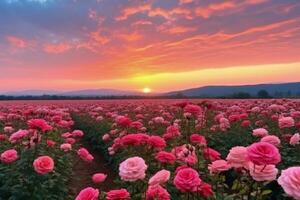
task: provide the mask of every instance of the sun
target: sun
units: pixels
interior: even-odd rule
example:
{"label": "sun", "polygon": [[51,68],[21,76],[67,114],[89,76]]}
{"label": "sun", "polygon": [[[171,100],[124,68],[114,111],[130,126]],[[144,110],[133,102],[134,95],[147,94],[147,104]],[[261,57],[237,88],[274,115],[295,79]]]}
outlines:
{"label": "sun", "polygon": [[143,93],[147,93],[146,94],[151,92],[152,90],[150,88],[146,87],[144,88],[143,89]]}

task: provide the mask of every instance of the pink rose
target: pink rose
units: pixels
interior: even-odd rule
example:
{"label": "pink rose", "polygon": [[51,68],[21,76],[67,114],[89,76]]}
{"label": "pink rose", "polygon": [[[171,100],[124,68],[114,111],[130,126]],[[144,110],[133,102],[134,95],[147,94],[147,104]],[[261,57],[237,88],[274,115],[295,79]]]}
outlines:
{"label": "pink rose", "polygon": [[77,196],[75,200],[98,200],[99,194],[99,190],[97,189],[91,188],[93,187],[90,187],[86,188],[80,191],[80,192]]}
{"label": "pink rose", "polygon": [[72,132],[72,136],[75,137],[80,137],[84,136],[84,135],[83,131],[79,130],[75,130]]}
{"label": "pink rose", "polygon": [[299,144],[300,140],[300,134],[298,133],[294,134],[290,139],[290,143],[289,141],[290,145],[296,146],[295,145]]}
{"label": "pink rose", "polygon": [[153,186],[166,183],[169,180],[170,176],[170,171],[166,170],[162,169],[164,170],[158,171],[154,176],[153,175],[150,179],[148,183],[151,186]]}
{"label": "pink rose", "polygon": [[207,146],[207,142],[204,136],[197,134],[192,134],[190,137],[191,144],[192,143],[197,144],[201,146]]}
{"label": "pink rose", "polygon": [[157,186],[149,186],[149,187],[146,192],[146,200],[170,200],[170,195],[167,190],[159,185],[155,185]]}
{"label": "pink rose", "polygon": [[227,171],[232,167],[226,162],[228,161],[222,160],[217,160],[208,165],[208,170],[209,168],[210,173],[218,173],[226,171]]}
{"label": "pink rose", "polygon": [[249,171],[252,178],[256,181],[271,181],[276,180],[277,175],[278,173],[278,169],[274,166],[276,165],[255,165],[252,163],[250,163],[249,166]]}
{"label": "pink rose", "polygon": [[155,149],[160,150],[164,149],[166,146],[166,142],[162,137],[158,136],[150,136],[148,140],[147,141],[148,145],[149,145]]}
{"label": "pink rose", "polygon": [[226,161],[227,159],[228,164],[232,166],[234,168],[247,168],[248,166],[249,159],[247,153],[247,147],[237,146],[232,148],[227,156]]}
{"label": "pink rose", "polygon": [[267,130],[263,128],[259,128],[254,130],[253,131],[252,135],[254,136],[263,137],[268,135],[269,134]]}
{"label": "pink rose", "polygon": [[0,157],[0,160],[3,162],[8,164],[13,162],[17,160],[18,158],[18,154],[16,150],[14,149],[9,149],[11,150],[7,150],[2,153]]}
{"label": "pink rose", "polygon": [[84,160],[84,161],[89,162],[93,161],[94,157],[89,153],[87,149],[83,148],[80,148],[77,152],[78,155],[80,155],[78,156]]}
{"label": "pink rose", "polygon": [[199,175],[197,171],[191,168],[184,168],[180,170],[179,170],[176,175],[173,182],[176,188],[182,192],[197,192],[199,187],[200,186],[202,181],[199,177]]}
{"label": "pink rose", "polygon": [[102,138],[103,141],[108,141],[110,139],[110,135],[108,134],[104,134]]}
{"label": "pink rose", "polygon": [[279,146],[281,142],[280,140],[277,136],[271,135],[269,135],[264,137],[259,141],[263,142],[266,142],[274,145],[275,146]]}
{"label": "pink rose", "polygon": [[171,153],[164,151],[160,151],[160,152],[156,154],[155,159],[162,163],[166,163],[173,164],[175,163],[176,159],[175,155],[172,153]]}
{"label": "pink rose", "polygon": [[184,107],[184,112],[187,113],[191,114],[195,116],[197,116],[202,113],[202,108],[200,106],[191,104],[189,104]]}
{"label": "pink rose", "polygon": [[107,192],[106,196],[106,200],[128,200],[130,199],[130,195],[128,191],[125,189],[120,189],[118,190],[112,190],[108,192]]}
{"label": "pink rose", "polygon": [[60,145],[60,149],[65,152],[70,151],[72,149],[72,145],[68,143],[65,143]]}
{"label": "pink rose", "polygon": [[297,200],[300,200],[300,167],[291,167],[287,169],[282,171],[281,175],[278,179],[279,186],[280,184],[283,189],[284,189],[285,193],[294,198]]}
{"label": "pink rose", "polygon": [[119,167],[119,174],[122,180],[132,182],[144,179],[146,175],[145,172],[146,171],[148,167],[145,163],[144,159],[139,157],[131,157],[122,162]]}
{"label": "pink rose", "polygon": [[57,143],[52,140],[48,139],[47,138],[46,143],[48,147],[52,147]]}
{"label": "pink rose", "polygon": [[14,128],[10,126],[6,126],[5,128],[4,126],[4,132],[7,133],[12,133],[14,130]]}
{"label": "pink rose", "polygon": [[293,118],[291,117],[282,117],[278,120],[279,126],[280,129],[286,128],[289,128],[295,126],[295,122]]}
{"label": "pink rose", "polygon": [[203,152],[203,155],[206,160],[215,161],[215,160],[219,160],[221,158],[221,154],[217,151],[211,148],[205,148]]}
{"label": "pink rose", "polygon": [[49,131],[53,129],[44,119],[32,119],[27,122],[27,123],[30,129],[34,129],[41,130],[43,132]]}
{"label": "pink rose", "polygon": [[210,184],[203,182],[202,182],[198,190],[198,193],[200,193],[200,195],[206,198],[207,198],[213,195],[213,193],[212,186]]}
{"label": "pink rose", "polygon": [[107,176],[106,174],[101,173],[97,173],[93,175],[92,178],[92,179],[95,184],[104,182]]}
{"label": "pink rose", "polygon": [[278,149],[273,145],[269,143],[263,142],[256,142],[258,143],[254,143],[247,148],[247,153],[250,161],[254,163],[256,165],[274,165],[278,164],[281,160],[281,156]]}
{"label": "pink rose", "polygon": [[11,135],[9,138],[9,140],[11,143],[15,143],[19,140],[23,139],[24,137],[28,136],[29,132],[30,131],[19,129],[21,130],[19,130]]}
{"label": "pink rose", "polygon": [[38,157],[38,158],[34,160],[33,165],[36,172],[40,174],[46,174],[53,171],[54,166],[54,162],[52,158],[48,156],[42,156]]}

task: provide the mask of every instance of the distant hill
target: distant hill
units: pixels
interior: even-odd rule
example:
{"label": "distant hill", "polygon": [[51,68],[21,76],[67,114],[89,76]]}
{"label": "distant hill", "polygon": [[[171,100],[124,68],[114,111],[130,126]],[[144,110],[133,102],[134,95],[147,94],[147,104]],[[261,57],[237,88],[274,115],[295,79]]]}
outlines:
{"label": "distant hill", "polygon": [[50,95],[54,95],[60,92],[56,91],[48,90],[24,90],[22,91],[15,91],[2,93],[1,95],[10,96],[35,96]]}
{"label": "distant hill", "polygon": [[295,83],[291,83],[269,84],[248,85],[232,86],[207,86],[196,88],[184,90],[176,91],[165,93],[166,96],[181,96],[179,95],[190,97],[194,96],[209,97],[214,97],[229,96],[238,93],[242,92],[244,93],[248,93],[253,96],[257,95],[257,93],[261,90],[265,90],[272,96],[278,96],[276,97],[285,96],[300,96],[300,82],[296,82]]}
{"label": "distant hill", "polygon": [[1,95],[18,97],[23,96],[38,96],[49,95],[64,96],[75,97],[73,96],[86,97],[94,97],[98,96],[102,97],[109,96],[132,96],[143,95],[143,93],[132,91],[127,91],[111,89],[88,89],[86,90],[79,90],[63,92],[47,90],[29,90],[19,91],[7,92],[0,94]]}
{"label": "distant hill", "polygon": [[142,95],[142,93],[133,91],[127,91],[111,89],[86,89],[88,90],[83,90],[71,91],[62,93],[58,93],[57,95],[62,96],[131,96]]}
{"label": "distant hill", "polygon": [[65,97],[81,97],[85,98],[92,97],[126,97],[124,96],[133,97],[137,96],[144,97],[163,97],[165,96],[174,98],[175,97],[206,97],[210,98],[219,97],[239,97],[239,95],[233,96],[237,94],[243,93],[243,95],[247,94],[246,98],[250,97],[255,97],[259,91],[264,90],[268,92],[270,96],[275,97],[300,97],[300,82],[296,82],[294,83],[265,84],[251,85],[229,86],[206,86],[197,88],[175,91],[164,93],[157,93],[145,94],[141,92],[111,89],[93,89],[79,90],[63,92],[47,90],[28,90],[12,92],[8,92],[0,94],[0,95],[5,96],[19,97],[26,96],[30,96],[37,97],[46,95],[50,96]]}

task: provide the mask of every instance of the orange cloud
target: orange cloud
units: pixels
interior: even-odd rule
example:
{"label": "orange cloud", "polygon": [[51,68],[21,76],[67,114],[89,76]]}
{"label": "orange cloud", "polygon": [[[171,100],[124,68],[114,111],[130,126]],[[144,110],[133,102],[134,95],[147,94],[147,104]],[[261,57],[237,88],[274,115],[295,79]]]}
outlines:
{"label": "orange cloud", "polygon": [[131,25],[133,26],[146,25],[150,25],[154,24],[150,21],[146,20],[140,20],[135,22]]}
{"label": "orange cloud", "polygon": [[124,34],[120,34],[116,36],[122,39],[130,42],[131,41],[136,41],[142,39],[143,35],[137,32],[133,32],[133,33]]}
{"label": "orange cloud", "polygon": [[197,29],[194,27],[188,27],[178,26],[174,26],[176,27],[172,27],[168,29],[164,30],[164,32],[167,32],[171,34],[179,34],[189,32],[195,31]]}
{"label": "orange cloud", "polygon": [[130,7],[128,7],[122,10],[121,13],[123,13],[119,16],[115,18],[118,21],[126,20],[128,17],[137,13],[143,12],[151,10],[151,5],[149,4],[145,4],[143,5],[136,6]]}
{"label": "orange cloud", "polygon": [[44,47],[44,51],[48,53],[54,54],[58,54],[63,53],[71,49],[73,47],[70,44],[66,43],[61,43],[57,44],[45,44]]}
{"label": "orange cloud", "polygon": [[29,47],[29,42],[28,42],[21,38],[13,36],[7,36],[6,38],[9,43],[12,47],[18,48],[22,48],[21,49]]}
{"label": "orange cloud", "polygon": [[91,39],[103,45],[109,42],[110,40],[108,37],[104,36],[99,32],[101,31],[95,31],[97,32],[92,32],[89,34]]}
{"label": "orange cloud", "polygon": [[179,0],[179,3],[180,5],[183,4],[191,3],[195,0]]}
{"label": "orange cloud", "polygon": [[200,16],[204,18],[208,18],[215,14],[219,12],[225,11],[238,10],[242,9],[249,5],[254,5],[263,3],[269,1],[267,0],[244,0],[243,2],[229,1],[222,2],[218,3],[212,3],[205,7],[199,7],[195,9],[195,12],[197,16]]}

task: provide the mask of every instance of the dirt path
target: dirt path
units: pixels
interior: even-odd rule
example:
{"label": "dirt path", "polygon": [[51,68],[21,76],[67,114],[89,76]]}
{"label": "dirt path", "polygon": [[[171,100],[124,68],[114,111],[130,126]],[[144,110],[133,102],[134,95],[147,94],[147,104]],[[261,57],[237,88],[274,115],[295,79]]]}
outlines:
{"label": "dirt path", "polygon": [[[82,160],[78,157],[76,156],[74,163],[73,172],[70,183],[70,193],[72,196],[76,196],[82,189],[90,186],[91,187],[97,188],[101,191],[108,191],[116,187],[113,181],[116,176],[116,173],[111,170],[109,166],[105,163],[105,161],[100,152],[98,152],[94,150],[87,144],[83,144],[83,145],[94,157],[94,159],[92,163],[88,163]],[[94,184],[92,181],[92,175],[96,173],[103,173],[107,174],[107,178],[106,178],[105,182],[101,183],[102,184]]]}

